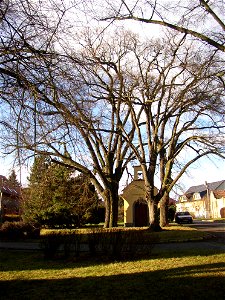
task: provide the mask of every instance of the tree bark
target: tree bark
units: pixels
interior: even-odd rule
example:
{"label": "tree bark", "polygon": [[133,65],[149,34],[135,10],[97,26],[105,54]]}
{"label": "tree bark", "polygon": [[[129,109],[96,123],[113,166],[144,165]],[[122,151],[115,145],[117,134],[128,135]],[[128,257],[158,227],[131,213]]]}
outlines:
{"label": "tree bark", "polygon": [[107,191],[106,191],[104,196],[105,208],[105,217],[104,228],[109,228],[110,218],[110,199]]}
{"label": "tree bark", "polygon": [[169,194],[166,193],[160,201],[160,226],[163,227],[168,225],[169,224],[168,217],[169,198]]}
{"label": "tree bark", "polygon": [[118,204],[119,196],[117,192],[117,195],[113,193],[112,192],[111,198],[112,196],[111,202],[110,219],[109,225],[110,229],[112,227],[116,227],[118,226],[117,221],[118,223]]}
{"label": "tree bark", "polygon": [[152,199],[149,197],[148,196],[147,200],[149,211],[149,226],[150,230],[155,231],[161,231],[161,228],[159,223],[158,210],[158,201],[155,200],[157,199]]}
{"label": "tree bark", "polygon": [[105,192],[104,197],[104,199],[106,206],[105,222],[104,227],[107,228],[117,227],[118,226],[117,221],[118,223],[118,207],[119,197],[118,188],[119,186],[117,182],[113,182],[115,183],[110,183],[109,186]]}

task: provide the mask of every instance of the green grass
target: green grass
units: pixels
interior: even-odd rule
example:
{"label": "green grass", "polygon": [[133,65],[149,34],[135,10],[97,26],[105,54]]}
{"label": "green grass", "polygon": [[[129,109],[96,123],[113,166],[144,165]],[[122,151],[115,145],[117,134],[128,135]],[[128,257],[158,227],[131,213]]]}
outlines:
{"label": "green grass", "polygon": [[158,235],[160,242],[186,241],[193,240],[201,240],[210,237],[210,234],[206,232],[202,231],[198,231],[197,229],[180,225],[174,224],[172,224],[172,225],[168,227],[164,227],[162,232],[158,233],[154,233],[154,234]]}
{"label": "green grass", "polygon": [[[73,258],[69,260],[45,260],[42,251],[15,251],[0,250],[0,300],[46,299],[76,299],[81,300],[86,299],[90,300],[95,299],[102,300],[139,299],[194,299],[224,299],[225,289],[225,254],[218,251],[208,251],[203,249],[168,252],[162,250],[160,254],[155,251],[151,252],[148,257],[119,262],[104,262],[101,258],[93,259],[77,260]],[[206,233],[188,227],[175,225],[167,227],[160,233],[148,232],[145,234],[155,235],[160,242],[202,239],[206,237]],[[50,233],[48,231],[42,231],[42,235]]]}
{"label": "green grass", "polygon": [[172,253],[163,253],[149,256],[148,258],[130,261],[107,263],[91,260],[81,262],[77,262],[73,260],[68,261],[54,260],[52,261],[44,260],[41,252],[6,251],[0,250],[0,285],[1,299],[11,299],[15,300],[20,299],[96,299],[100,300],[109,299],[198,299],[224,299],[225,289],[225,253],[202,251],[191,251]]}

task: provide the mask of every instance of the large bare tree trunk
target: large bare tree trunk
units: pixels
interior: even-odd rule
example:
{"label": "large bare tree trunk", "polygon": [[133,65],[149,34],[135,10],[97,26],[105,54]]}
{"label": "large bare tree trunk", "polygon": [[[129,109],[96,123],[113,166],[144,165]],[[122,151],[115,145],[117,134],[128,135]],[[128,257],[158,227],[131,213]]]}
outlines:
{"label": "large bare tree trunk", "polygon": [[119,200],[118,187],[118,183],[116,182],[109,184],[109,186],[107,190],[105,192],[104,199],[106,206],[105,222],[104,227],[106,228],[117,227],[118,217],[118,204]]}
{"label": "large bare tree trunk", "polygon": [[149,226],[150,230],[155,231],[160,231],[161,229],[159,222],[158,211],[158,202],[156,198],[151,196],[151,192],[147,189],[146,192],[146,199],[148,204],[149,212]]}
{"label": "large bare tree trunk", "polygon": [[117,192],[117,195],[113,193],[112,192],[111,198],[112,196],[111,207],[110,214],[110,218],[109,227],[116,227],[118,226],[117,221],[118,223],[118,201],[119,197]]}
{"label": "large bare tree trunk", "polygon": [[168,225],[169,224],[168,217],[168,213],[169,199],[169,195],[167,192],[160,201],[160,226],[163,227]]}
{"label": "large bare tree trunk", "polygon": [[109,228],[110,218],[110,198],[108,194],[108,190],[105,194],[104,200],[105,204],[105,217],[104,228]]}
{"label": "large bare tree trunk", "polygon": [[158,204],[157,202],[153,200],[149,200],[148,202],[149,212],[149,217],[150,221],[149,228],[153,231],[161,231],[161,228],[159,223],[158,210]]}

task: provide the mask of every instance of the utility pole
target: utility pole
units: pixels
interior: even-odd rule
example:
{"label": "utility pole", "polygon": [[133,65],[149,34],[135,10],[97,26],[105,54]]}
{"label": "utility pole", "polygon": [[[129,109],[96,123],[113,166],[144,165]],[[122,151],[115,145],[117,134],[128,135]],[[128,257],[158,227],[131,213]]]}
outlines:
{"label": "utility pole", "polygon": [[206,218],[210,218],[211,216],[210,202],[210,198],[209,187],[207,181],[205,181],[206,191],[207,192],[206,195],[205,208],[206,206]]}

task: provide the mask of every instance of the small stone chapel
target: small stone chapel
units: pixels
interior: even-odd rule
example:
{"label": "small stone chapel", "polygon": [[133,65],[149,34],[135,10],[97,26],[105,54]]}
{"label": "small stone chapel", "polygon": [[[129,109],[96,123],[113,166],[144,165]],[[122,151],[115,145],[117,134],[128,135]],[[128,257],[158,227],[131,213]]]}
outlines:
{"label": "small stone chapel", "polygon": [[[141,227],[148,226],[149,224],[149,216],[148,207],[147,203],[145,199],[145,190],[143,177],[142,170],[141,166],[134,166],[134,178],[132,182],[125,187],[121,196],[123,198],[124,202],[124,226],[129,227]],[[157,189],[155,187],[155,194],[157,193]]]}

